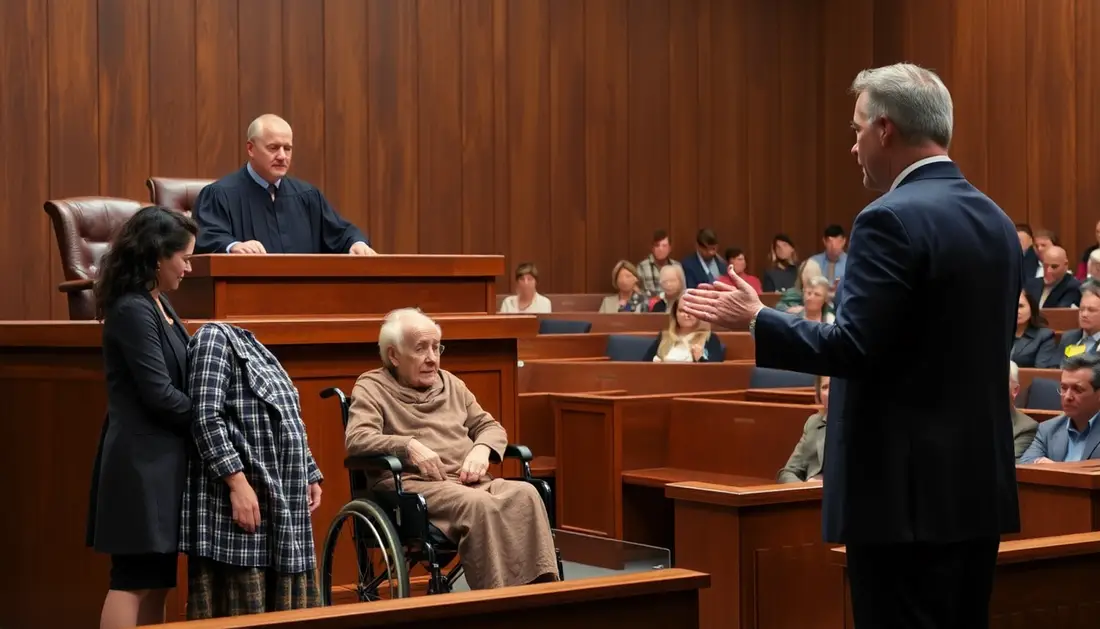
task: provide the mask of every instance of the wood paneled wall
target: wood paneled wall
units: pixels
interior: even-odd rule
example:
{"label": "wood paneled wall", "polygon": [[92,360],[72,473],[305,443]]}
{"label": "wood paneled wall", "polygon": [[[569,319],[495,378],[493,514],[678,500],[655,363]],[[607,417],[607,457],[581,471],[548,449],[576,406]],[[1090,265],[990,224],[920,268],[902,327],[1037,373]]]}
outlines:
{"label": "wood paneled wall", "polygon": [[0,122],[7,145],[0,155],[0,261],[6,270],[0,318],[64,318],[67,309],[55,288],[61,276],[53,235],[41,206],[46,198],[96,194],[148,198],[143,183],[149,175],[218,177],[242,165],[244,127],[258,113],[279,112],[295,126],[294,174],[319,186],[342,213],[366,229],[382,252],[504,253],[510,266],[527,259],[540,265],[542,292],[610,291],[609,270],[617,259],[644,257],[653,229],[669,228],[678,256],[690,251],[698,227],[713,226],[724,244],[747,247],[753,267],[763,266],[772,233],[788,232],[806,255],[820,248],[819,231],[830,221],[847,225],[867,201],[850,149],[851,79],[861,68],[906,58],[941,70],[957,100],[955,157],[1015,218],[1056,229],[1074,252],[1093,230],[1100,134],[1089,115],[1100,80],[1092,80],[1094,39],[1100,36],[1100,8],[1082,0],[933,0],[142,0],[9,0],[0,5]]}

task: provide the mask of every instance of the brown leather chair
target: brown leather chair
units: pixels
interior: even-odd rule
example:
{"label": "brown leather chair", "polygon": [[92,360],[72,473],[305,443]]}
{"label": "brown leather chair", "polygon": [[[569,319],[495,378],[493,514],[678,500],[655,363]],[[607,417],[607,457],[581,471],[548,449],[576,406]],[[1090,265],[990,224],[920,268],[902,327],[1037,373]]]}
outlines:
{"label": "brown leather chair", "polygon": [[47,201],[43,206],[51,220],[58,243],[65,279],[59,286],[59,290],[67,295],[71,320],[89,320],[95,318],[95,303],[92,289],[99,263],[109,246],[111,240],[117,229],[139,210],[148,204],[134,200],[109,197],[77,197]]}
{"label": "brown leather chair", "polygon": [[146,185],[150,192],[150,199],[153,204],[182,211],[187,215],[191,215],[195,201],[200,191],[206,186],[215,181],[210,179],[193,179],[158,177],[151,177],[146,181]]}

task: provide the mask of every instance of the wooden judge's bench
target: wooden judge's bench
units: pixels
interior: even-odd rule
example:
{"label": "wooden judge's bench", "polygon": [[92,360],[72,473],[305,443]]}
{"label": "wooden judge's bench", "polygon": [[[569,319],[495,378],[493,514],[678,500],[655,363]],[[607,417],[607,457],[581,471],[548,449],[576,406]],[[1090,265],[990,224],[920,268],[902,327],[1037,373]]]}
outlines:
{"label": "wooden judge's bench", "polygon": [[[279,359],[298,387],[311,449],[325,477],[323,500],[313,519],[318,551],[336,511],[349,500],[348,478],[343,467],[344,439],[337,402],[319,398],[321,389],[336,385],[349,394],[358,375],[379,366],[378,334],[384,313],[399,307],[418,306],[441,324],[446,351],[441,365],[463,378],[484,408],[515,436],[517,417],[517,341],[537,335],[537,319],[532,316],[496,316],[495,281],[505,268],[501,256],[195,256],[192,274],[170,298],[191,332],[213,317],[252,331]],[[100,323],[92,321],[0,321],[0,397],[5,403],[4,429],[9,500],[0,524],[0,539],[7,541],[0,579],[0,628],[95,626],[108,585],[109,559],[84,545],[92,465],[106,410]],[[169,620],[182,618],[186,572],[181,568],[180,588],[170,597]],[[339,567],[351,568],[354,560],[337,558],[336,582],[354,582],[353,574],[340,575]]]}

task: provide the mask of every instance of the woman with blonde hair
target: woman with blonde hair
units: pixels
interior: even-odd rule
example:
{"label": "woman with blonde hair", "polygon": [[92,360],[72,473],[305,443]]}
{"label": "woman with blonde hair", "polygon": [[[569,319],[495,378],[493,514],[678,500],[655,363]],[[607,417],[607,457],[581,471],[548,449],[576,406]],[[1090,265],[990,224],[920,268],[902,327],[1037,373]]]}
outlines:
{"label": "woman with blonde hair", "polygon": [[648,312],[648,304],[635,266],[627,260],[621,260],[614,266],[612,274],[613,285],[618,294],[606,296],[599,309],[599,313],[638,312]]}
{"label": "woman with blonde hair", "polygon": [[812,278],[823,275],[820,265],[813,258],[808,258],[802,261],[798,269],[798,275],[793,286],[785,291],[775,306],[775,309],[793,314],[801,312],[803,308],[803,294],[804,288]]}
{"label": "woman with blonde hair", "polygon": [[661,331],[647,353],[646,359],[653,362],[723,362],[725,351],[718,338],[712,333],[709,325],[680,308],[680,299],[675,299],[669,309],[669,320],[667,328]]}

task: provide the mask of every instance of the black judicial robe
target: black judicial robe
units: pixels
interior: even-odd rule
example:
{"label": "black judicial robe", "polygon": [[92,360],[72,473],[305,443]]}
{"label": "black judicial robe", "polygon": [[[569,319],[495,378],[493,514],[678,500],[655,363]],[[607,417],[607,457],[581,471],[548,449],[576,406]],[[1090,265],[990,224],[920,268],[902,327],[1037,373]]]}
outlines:
{"label": "black judicial robe", "polygon": [[289,177],[282,178],[273,202],[269,193],[254,180],[245,167],[205,187],[197,197],[193,213],[199,227],[194,253],[226,253],[230,243],[254,240],[261,242],[268,253],[301,254],[346,253],[355,242],[371,243],[357,227],[341,217],[315,187],[303,181]]}

